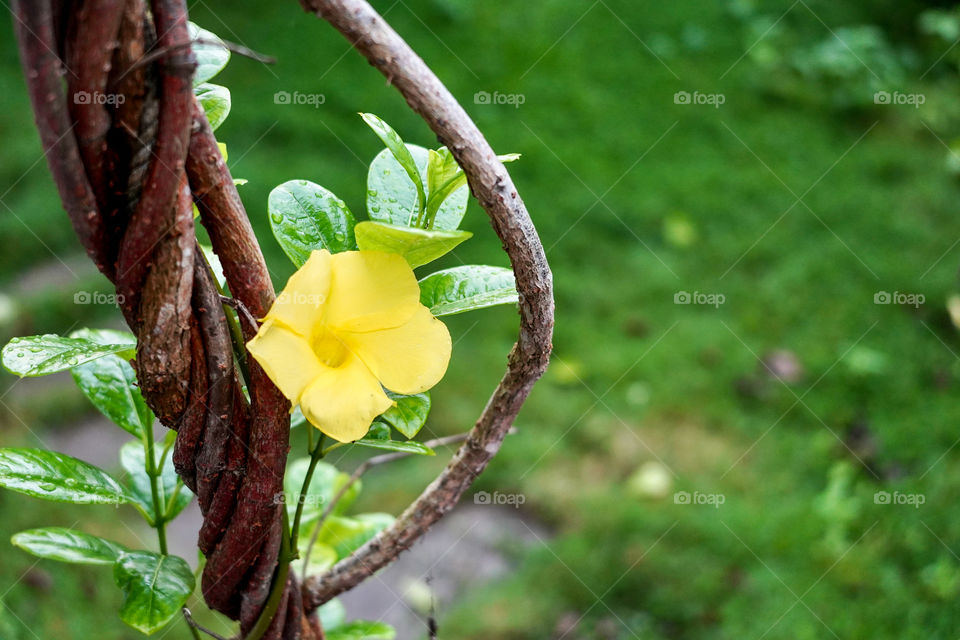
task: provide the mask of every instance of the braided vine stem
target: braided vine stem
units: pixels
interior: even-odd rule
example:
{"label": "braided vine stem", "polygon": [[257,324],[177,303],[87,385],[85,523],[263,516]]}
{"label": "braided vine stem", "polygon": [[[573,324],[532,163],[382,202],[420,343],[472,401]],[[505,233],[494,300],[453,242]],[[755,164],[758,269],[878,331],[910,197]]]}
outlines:
{"label": "braided vine stem", "polygon": [[[243,635],[256,624],[264,607],[276,572],[282,534],[282,484],[289,438],[289,404],[254,361],[249,361],[249,377],[244,381],[234,367],[233,345],[216,284],[197,245],[192,208],[196,203],[235,299],[262,318],[275,296],[261,251],[207,121],[192,92],[193,60],[185,0],[88,0],[17,0],[12,6],[23,69],[43,147],[64,207],[83,246],[102,273],[115,284],[125,319],[137,338],[136,374],[145,399],[163,424],[178,431],[173,460],[186,485],[196,494],[204,518],[197,543],[207,558],[200,585],[207,605],[239,621]],[[322,633],[304,614],[299,586],[293,576],[286,584],[282,602],[263,638],[316,640]],[[257,327],[244,327],[250,338]]]}

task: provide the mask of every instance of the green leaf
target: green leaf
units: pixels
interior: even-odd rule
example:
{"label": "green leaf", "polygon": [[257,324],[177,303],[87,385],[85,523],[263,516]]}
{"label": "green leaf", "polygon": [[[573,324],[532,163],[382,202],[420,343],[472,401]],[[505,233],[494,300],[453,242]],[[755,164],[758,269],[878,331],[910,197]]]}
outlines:
{"label": "green leaf", "polygon": [[415,190],[416,199],[411,208],[411,221],[418,219],[426,204],[426,198],[423,177],[411,152],[397,133],[385,122],[376,115],[368,113],[360,113],[361,116],[386,146],[393,157],[409,178]]}
{"label": "green leaf", "polygon": [[118,482],[103,470],[75,458],[60,453],[37,449],[0,448],[0,486],[35,497],[54,501],[81,504],[118,504],[127,502],[129,497]]}
{"label": "green leaf", "polygon": [[129,433],[138,438],[142,438],[145,430],[154,421],[154,415],[147,405],[137,385],[136,375],[130,363],[117,355],[108,355],[71,369],[72,376],[78,387],[97,409],[113,422]]}
{"label": "green leaf", "polygon": [[309,565],[304,568],[304,558],[298,561],[298,571],[309,576],[322,574],[336,564],[338,557],[336,550],[328,545],[316,543],[312,548],[309,560]]}
{"label": "green leaf", "polygon": [[226,289],[226,279],[220,259],[210,246],[198,243],[213,274],[222,289]]}
{"label": "green leaf", "polygon": [[[320,461],[316,467],[306,494],[301,523],[305,525],[317,520],[326,507],[340,490],[349,480],[349,475],[336,469],[333,465]],[[284,501],[290,518],[293,518],[310,460],[308,456],[289,463],[284,479]],[[359,494],[362,484],[358,481],[347,491],[334,508],[333,514],[343,513],[353,502]]]}
{"label": "green leaf", "polygon": [[391,433],[390,426],[382,422],[374,421],[371,425],[365,437],[366,439],[387,440],[391,439]]}
{"label": "green leaf", "polygon": [[380,531],[391,525],[394,521],[393,515],[385,514],[364,514],[356,517],[347,517],[336,515],[329,516],[322,524],[317,538],[318,542],[330,546],[335,549],[339,558],[345,558],[376,535]]}
{"label": "green leaf", "polygon": [[427,172],[428,197],[425,215],[426,222],[424,226],[429,229],[433,228],[438,211],[443,202],[454,192],[466,185],[466,175],[461,171],[452,154],[445,146],[435,151],[430,149]]}
{"label": "green leaf", "polygon": [[322,628],[326,632],[341,626],[345,623],[346,611],[344,606],[339,598],[334,598],[320,606],[317,610],[318,615],[320,619]]}
{"label": "green leaf", "polygon": [[371,621],[357,620],[340,626],[332,630],[326,631],[325,636],[327,640],[393,640],[396,635],[396,630],[391,626],[383,622],[377,621]]}
{"label": "green leaf", "polygon": [[373,448],[397,452],[402,452],[418,455],[435,456],[434,450],[419,442],[411,441],[378,440],[377,439],[364,439],[356,440],[351,444]]}
{"label": "green leaf", "polygon": [[512,270],[504,268],[484,265],[466,265],[436,272],[420,280],[421,303],[429,308],[434,316],[450,315],[501,304],[512,304],[518,302],[518,295]]}
{"label": "green leaf", "polygon": [[[130,498],[144,509],[156,523],[157,517],[154,508],[150,478],[146,470],[146,451],[141,441],[131,441],[124,444],[120,450],[121,465],[128,474]],[[163,511],[176,490],[180,481],[173,464],[172,456],[169,452],[160,471],[158,486],[158,498]],[[181,512],[189,503],[194,495],[185,487],[181,486],[176,498],[167,517],[172,518]],[[159,464],[163,448],[160,442],[154,448],[155,465]]]}
{"label": "green leaf", "polygon": [[228,88],[220,85],[206,83],[195,86],[194,92],[210,124],[212,130],[214,131],[225,121],[231,110],[231,94]]}
{"label": "green leaf", "polygon": [[426,230],[374,221],[364,221],[356,225],[355,232],[358,246],[362,250],[390,252],[399,254],[405,258],[412,269],[433,261],[449,252],[462,242],[471,237],[472,233],[465,231],[454,231]]}
{"label": "green leaf", "polygon": [[[418,193],[414,185],[407,177],[404,170],[390,152],[385,149],[374,158],[369,169],[367,183],[367,206],[370,219],[403,226],[415,226],[417,214],[416,206]],[[457,230],[466,212],[469,190],[465,185],[454,191],[442,201],[435,216],[432,230]],[[414,159],[422,180],[427,183],[429,151],[425,148],[407,143],[406,147]]]}
{"label": "green leaf", "polygon": [[[466,208],[466,193],[467,177],[458,165],[451,152],[445,146],[437,150],[430,150],[427,168],[427,186],[428,194],[424,228],[430,229],[434,228],[437,214],[444,202],[454,193],[461,193],[463,202],[460,216],[453,228],[458,225]],[[507,154],[496,157],[502,162],[511,162],[519,159],[520,154]]]}
{"label": "green leaf", "polygon": [[305,263],[313,250],[328,249],[332,254],[357,248],[353,236],[355,220],[345,203],[325,188],[305,180],[291,180],[273,188],[268,199],[268,210],[273,234],[284,251],[298,268]]}
{"label": "green leaf", "polygon": [[428,392],[412,395],[401,395],[388,392],[389,397],[397,403],[377,418],[392,426],[409,439],[415,437],[425,423],[431,407],[431,400]]}
{"label": "green leaf", "polygon": [[120,556],[114,566],[114,580],[123,592],[125,597],[119,613],[124,622],[137,630],[149,635],[161,629],[175,617],[193,592],[195,584],[194,575],[187,563],[180,557],[159,554],[143,551],[132,551]]}
{"label": "green leaf", "polygon": [[[135,351],[137,340],[135,336],[128,331],[111,329],[81,328],[70,333],[69,337],[76,339],[84,339],[102,345],[110,345],[114,344],[123,345],[129,345],[131,351]],[[131,355],[131,359],[135,356]]]}
{"label": "green leaf", "polygon": [[[76,367],[71,370],[74,380],[80,389],[97,409],[113,422],[137,438],[142,438],[145,428],[153,422],[154,416],[144,400],[138,386],[135,373],[131,365],[124,358],[111,354]],[[81,329],[70,334],[70,338],[90,340],[99,344],[109,344],[114,343],[135,345],[135,338],[131,333],[105,329]]]}
{"label": "green leaf", "polygon": [[12,536],[10,543],[38,557],[69,563],[88,564],[113,564],[119,556],[128,551],[122,545],[100,537],[72,529],[57,527],[46,527],[22,531]]}
{"label": "green leaf", "polygon": [[193,83],[195,87],[206,82],[218,74],[226,65],[230,58],[230,52],[223,44],[221,39],[211,32],[198,26],[192,22],[188,22],[189,37],[192,41],[201,40],[205,43],[194,43],[191,48],[197,60],[197,67],[194,74]]}
{"label": "green leaf", "polygon": [[68,338],[52,334],[14,338],[9,341],[0,354],[4,366],[10,372],[20,376],[41,376],[65,370],[110,354],[118,354],[128,359],[135,356],[135,350],[131,344],[99,344],[88,339]]}

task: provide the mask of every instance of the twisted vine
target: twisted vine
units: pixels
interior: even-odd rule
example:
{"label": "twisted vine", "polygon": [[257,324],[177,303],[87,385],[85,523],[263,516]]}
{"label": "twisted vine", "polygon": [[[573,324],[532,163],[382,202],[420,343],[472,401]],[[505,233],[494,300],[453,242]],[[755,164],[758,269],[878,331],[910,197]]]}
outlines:
{"label": "twisted vine", "polygon": [[[61,199],[80,242],[100,271],[115,285],[126,321],[139,340],[135,368],[144,398],[164,425],[178,431],[173,461],[185,484],[196,494],[204,518],[197,542],[207,559],[200,585],[208,606],[240,622],[242,637],[256,627],[276,580],[286,574],[283,592],[263,638],[319,640],[324,636],[315,617],[316,607],[387,565],[450,509],[497,451],[532,386],[547,366],[553,323],[552,279],[537,234],[509,176],[480,132],[443,85],[403,41],[364,0],[302,0],[303,7],[329,21],[394,84],[455,156],[512,261],[520,295],[521,328],[505,375],[467,439],[448,466],[393,525],[326,573],[300,586],[292,572],[278,571],[290,559],[280,557],[285,540],[280,500],[289,434],[289,404],[253,359],[246,358],[248,376],[236,369],[231,338],[219,291],[195,238],[193,204],[221,262],[231,295],[256,318],[265,316],[275,297],[263,257],[231,177],[191,85],[195,61],[190,50],[185,0],[30,0],[14,0],[13,9],[22,65],[43,147]],[[83,94],[116,96],[112,103],[75,98]],[[245,340],[258,330],[251,322],[241,322]]]}
{"label": "twisted vine", "polygon": [[[101,272],[115,284],[124,317],[139,341],[135,366],[143,396],[163,424],[178,431],[174,455],[175,466],[189,488],[196,493],[204,519],[197,543],[207,559],[200,586],[209,606],[240,622],[242,634],[254,626],[264,606],[277,565],[282,531],[278,495],[282,490],[289,429],[288,403],[251,359],[247,381],[235,370],[232,343],[216,284],[197,244],[192,210],[195,203],[221,262],[232,295],[258,317],[265,315],[273,300],[273,288],[259,247],[208,123],[193,95],[191,78],[196,64],[190,49],[184,0],[153,0],[148,8],[142,0],[88,0],[78,3],[44,0],[19,0],[13,7],[24,72],[42,143],[61,198],[81,242]],[[305,620],[298,586],[292,578],[265,638],[316,638]],[[111,95],[112,101],[77,99],[82,96]],[[147,56],[153,56],[152,64],[138,64]],[[257,330],[245,325],[247,339]],[[246,383],[249,402],[241,390]]]}

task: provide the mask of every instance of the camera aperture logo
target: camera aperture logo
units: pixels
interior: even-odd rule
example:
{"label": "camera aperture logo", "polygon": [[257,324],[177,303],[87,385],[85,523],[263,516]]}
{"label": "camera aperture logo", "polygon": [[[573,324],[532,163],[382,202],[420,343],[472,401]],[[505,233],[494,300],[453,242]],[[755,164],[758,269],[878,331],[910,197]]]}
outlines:
{"label": "camera aperture logo", "polygon": [[511,506],[518,508],[525,503],[525,495],[520,493],[514,494],[503,493],[496,491],[492,493],[484,491],[479,491],[474,494],[474,504],[481,505],[504,505]]}
{"label": "camera aperture logo", "polygon": [[280,492],[273,496],[273,504],[296,504],[301,503],[307,506],[319,507],[324,505],[325,501],[323,496],[310,494],[302,495],[295,493]]}
{"label": "camera aperture logo", "polygon": [[892,304],[897,305],[911,306],[915,308],[918,308],[925,303],[925,295],[918,293],[909,293],[896,291],[892,292],[884,291],[879,291],[874,294],[874,304],[881,305],[888,305]]}
{"label": "camera aperture logo", "polygon": [[283,291],[277,297],[276,301],[282,304],[313,306],[315,307],[323,304],[327,301],[325,294],[315,293],[291,292]]}
{"label": "camera aperture logo", "polygon": [[318,108],[325,103],[325,94],[319,93],[305,93],[298,91],[289,92],[287,91],[277,91],[274,95],[274,103],[280,105],[309,105]]}
{"label": "camera aperture logo", "polygon": [[881,490],[874,493],[874,503],[878,505],[905,505],[912,506],[917,509],[926,502],[925,494],[915,494],[903,493],[899,491],[889,492]]}
{"label": "camera aperture logo", "polygon": [[725,495],[720,493],[703,493],[699,491],[690,492],[684,491],[679,491],[674,494],[674,503],[680,505],[706,505],[718,508],[725,503]]}
{"label": "camera aperture logo", "polygon": [[925,94],[915,93],[905,93],[898,91],[889,92],[887,91],[877,91],[874,95],[874,103],[878,105],[907,105],[919,109],[919,107],[925,103],[926,99]]}
{"label": "camera aperture logo", "polygon": [[497,91],[492,92],[484,91],[479,91],[474,94],[474,103],[478,105],[509,105],[518,108],[527,100],[524,94],[508,94]]}
{"label": "camera aperture logo", "polygon": [[681,90],[675,93],[673,97],[674,104],[681,105],[702,105],[711,106],[718,108],[725,103],[726,99],[724,94],[720,93],[702,93],[698,91],[689,92]]}
{"label": "camera aperture logo", "polygon": [[674,294],[674,304],[683,305],[701,305],[712,306],[716,308],[725,303],[726,299],[724,294],[720,293],[707,293],[696,291],[692,292],[684,291],[679,291]]}
{"label": "camera aperture logo", "polygon": [[116,106],[124,104],[126,97],[124,94],[117,94],[105,93],[97,91],[92,92],[82,91],[76,91],[73,96],[74,103],[80,105],[93,105]]}
{"label": "camera aperture logo", "polygon": [[79,291],[74,294],[73,300],[74,304],[81,305],[103,305],[119,307],[124,301],[124,295],[115,293],[107,293],[96,291]]}

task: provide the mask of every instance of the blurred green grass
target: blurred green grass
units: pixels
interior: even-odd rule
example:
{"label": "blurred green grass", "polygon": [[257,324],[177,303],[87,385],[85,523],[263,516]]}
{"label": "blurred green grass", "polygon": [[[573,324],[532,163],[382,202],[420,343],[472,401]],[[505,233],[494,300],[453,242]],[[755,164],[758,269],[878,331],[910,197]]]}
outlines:
{"label": "blurred green grass", "polygon": [[[956,451],[960,344],[943,306],[955,288],[958,185],[944,168],[945,149],[932,132],[905,124],[900,112],[839,113],[766,96],[737,26],[719,3],[639,4],[618,0],[595,3],[428,0],[374,3],[466,106],[497,151],[523,153],[511,171],[542,235],[557,283],[556,358],[518,420],[519,430],[477,485],[485,490],[526,494],[525,508],[554,528],[558,535],[524,556],[514,577],[474,592],[439,620],[444,637],[544,638],[583,616],[570,638],[874,637],[879,638],[953,638],[960,619],[953,602],[960,591],[960,524],[948,513],[960,488]],[[396,94],[332,29],[290,4],[199,2],[190,6],[192,19],[222,36],[279,58],[272,68],[236,56],[218,80],[233,92],[233,111],[217,136],[228,144],[233,175],[251,180],[240,189],[278,285],[292,270],[269,233],[264,204],[272,186],[299,177],[326,185],[362,214],[366,163],[380,147],[355,112],[379,113],[410,142],[433,144],[432,135]],[[0,277],[8,294],[26,271],[79,252],[40,156],[11,39],[2,40],[0,193],[9,210],[0,211]],[[116,599],[106,576],[46,566],[55,583],[48,591],[16,580],[34,560],[0,544],[0,585],[14,584],[2,598],[41,637],[133,637],[111,614]],[[470,426],[500,374],[517,326],[513,312],[497,308],[448,320],[457,343],[449,375],[436,391],[431,429],[442,435]],[[72,324],[115,321],[115,313],[72,304],[72,291],[109,288],[89,271],[46,291],[16,291],[17,312],[4,333],[66,331]],[[4,443],[33,443],[27,430],[70,429],[49,401],[21,401],[13,393],[4,422]],[[26,526],[72,523],[75,511],[1,494],[0,540]],[[368,482],[365,502],[401,506],[428,476],[411,461]],[[507,262],[479,207],[472,204],[465,227],[477,235],[443,263]],[[809,3],[832,26],[896,17],[870,12],[884,3]],[[793,351],[807,372],[786,386],[770,378],[757,360],[777,348]],[[670,491],[659,500],[637,491],[630,478],[651,460],[670,468]],[[874,305],[877,291],[918,292],[927,298],[920,308]],[[725,94],[721,108],[674,104],[673,94],[682,91]],[[924,494],[921,508],[874,504],[876,490]],[[721,507],[673,504],[672,492],[723,493]],[[521,107],[473,104],[476,91],[524,94]],[[320,107],[275,104],[275,91],[324,94]],[[720,307],[673,304],[677,291],[723,294]],[[693,242],[678,242],[669,231],[679,223],[693,228]],[[82,411],[76,397],[65,391],[54,406]],[[872,357],[885,363],[872,374],[857,363]],[[798,6],[795,18],[830,33]],[[33,637],[13,618],[13,638]],[[778,16],[792,4],[780,2],[770,12]]]}

